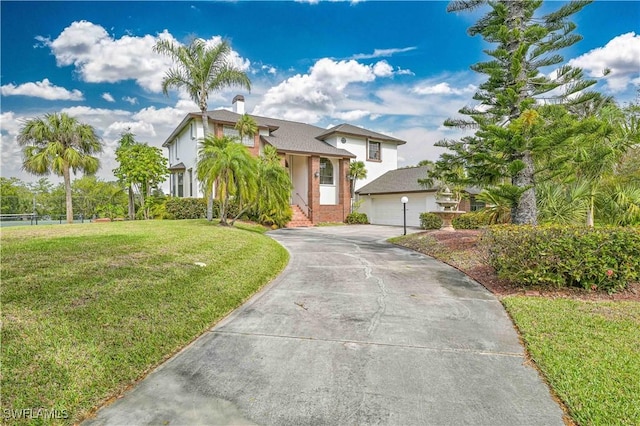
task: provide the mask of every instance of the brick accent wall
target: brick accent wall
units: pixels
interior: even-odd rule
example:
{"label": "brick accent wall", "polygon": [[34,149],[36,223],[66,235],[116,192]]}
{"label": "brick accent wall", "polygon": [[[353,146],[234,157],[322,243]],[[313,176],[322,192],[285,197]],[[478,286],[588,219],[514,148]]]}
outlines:
{"label": "brick accent wall", "polygon": [[468,212],[470,212],[470,200],[467,198],[464,199],[463,198],[459,204],[458,209],[458,210]]}
{"label": "brick accent wall", "polygon": [[338,205],[319,205],[319,216],[318,220],[314,220],[314,223],[323,222],[344,222],[350,210],[350,195],[349,182],[347,179],[350,160],[348,159],[339,159],[339,169],[337,178],[338,192]]}

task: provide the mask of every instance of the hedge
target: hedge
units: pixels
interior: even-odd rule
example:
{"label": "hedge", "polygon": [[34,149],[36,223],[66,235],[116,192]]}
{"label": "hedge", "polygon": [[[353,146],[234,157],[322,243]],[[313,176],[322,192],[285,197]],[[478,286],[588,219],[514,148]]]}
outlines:
{"label": "hedge", "polygon": [[355,212],[348,214],[345,220],[346,224],[367,224],[369,223],[367,215],[364,213]]}
{"label": "hedge", "polygon": [[420,214],[419,218],[420,220],[420,227],[423,229],[440,229],[443,222],[441,218],[437,215],[433,213],[425,212]]}
{"label": "hedge", "polygon": [[207,210],[206,200],[201,198],[181,198],[176,197],[165,200],[165,209],[167,218],[176,219],[197,219],[206,217],[206,208]]}
{"label": "hedge", "polygon": [[483,244],[487,249],[490,264],[496,269],[498,276],[526,286],[535,285],[546,285],[558,287],[575,286],[593,290],[597,289],[612,292],[626,288],[628,284],[640,281],[640,228],[619,227],[590,228],[570,226],[551,226],[497,225],[488,228],[482,238]]}
{"label": "hedge", "polygon": [[489,225],[489,217],[481,212],[469,212],[456,217],[452,221],[452,226],[456,229],[478,229],[481,227]]}

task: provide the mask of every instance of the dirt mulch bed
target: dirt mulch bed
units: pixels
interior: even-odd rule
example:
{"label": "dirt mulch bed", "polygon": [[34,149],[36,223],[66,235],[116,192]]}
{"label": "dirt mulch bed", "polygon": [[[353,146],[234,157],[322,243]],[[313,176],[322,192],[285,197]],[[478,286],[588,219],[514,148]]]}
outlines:
{"label": "dirt mulch bed", "polygon": [[578,288],[560,289],[549,289],[548,287],[526,288],[499,278],[493,268],[484,263],[484,254],[478,243],[482,231],[476,230],[438,231],[426,231],[418,234],[404,245],[415,250],[434,257],[462,271],[480,283],[498,297],[513,295],[539,296],[557,298],[573,298],[583,300],[621,300],[640,301],[640,283],[632,283],[626,290],[613,294],[609,294],[603,291],[589,291]]}

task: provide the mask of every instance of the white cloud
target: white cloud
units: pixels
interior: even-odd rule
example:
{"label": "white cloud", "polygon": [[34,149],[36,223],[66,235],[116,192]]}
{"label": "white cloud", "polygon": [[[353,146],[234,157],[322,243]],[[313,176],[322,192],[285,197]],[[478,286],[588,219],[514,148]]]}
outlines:
{"label": "white cloud", "polygon": [[136,136],[137,141],[142,139],[140,138],[153,137],[157,136],[152,123],[141,121],[117,121],[110,124],[109,127],[105,130],[103,138],[118,137],[119,140],[121,134],[125,132],[131,132]]}
{"label": "white cloud", "polygon": [[[161,92],[161,82],[167,70],[173,65],[170,57],[153,53],[153,47],[160,38],[179,44],[175,38],[166,30],[156,36],[149,35],[139,36],[125,35],[119,38],[112,37],[102,26],[86,21],[76,21],[66,28],[53,40],[39,36],[37,39],[46,46],[50,48],[56,59],[58,66],[74,66],[78,74],[83,81],[95,83],[107,82],[112,83],[125,80],[134,80],[141,87],[152,92]],[[250,65],[249,61],[240,57],[238,53],[232,50],[229,57],[230,62],[243,70],[248,69]],[[205,41],[210,44],[218,44],[221,39],[218,35]]]}
{"label": "white cloud", "polygon": [[123,101],[127,102],[132,105],[136,105],[138,103],[138,99],[135,97],[124,96],[122,99]]}
{"label": "white cloud", "polygon": [[605,78],[609,89],[614,93],[623,91],[627,88],[629,84],[633,84],[640,77],[640,35],[630,32],[618,36],[609,41],[605,46],[595,49],[569,61],[569,65],[579,67],[583,69],[592,77],[602,77],[604,69],[610,69],[611,71]]}
{"label": "white cloud", "polygon": [[106,92],[102,94],[101,97],[108,102],[115,102],[115,100],[111,94],[107,92]]}
{"label": "white cloud", "polygon": [[363,118],[371,115],[371,112],[367,110],[350,110],[343,112],[337,112],[333,114],[333,117],[346,122],[353,122],[359,120]]}
{"label": "white cloud", "polygon": [[13,96],[18,95],[41,98],[49,100],[65,100],[80,101],[84,99],[82,92],[76,89],[70,91],[62,87],[52,85],[50,81],[46,78],[39,82],[29,82],[17,86],[11,83],[1,86],[0,91],[3,96]]}
{"label": "white cloud", "polygon": [[373,53],[366,54],[362,53],[353,55],[352,59],[368,59],[384,57],[390,57],[398,53],[402,53],[418,49],[414,45],[412,47],[399,48],[381,49],[374,49]]}
{"label": "white cloud", "polygon": [[334,113],[345,113],[343,109],[336,106],[347,97],[346,89],[350,85],[357,83],[370,83],[380,77],[389,77],[393,75],[393,71],[390,65],[384,60],[371,65],[365,65],[353,60],[334,61],[328,58],[322,58],[313,65],[307,74],[298,74],[293,76],[276,86],[270,88],[265,94],[262,101],[255,108],[253,114],[277,117],[293,120],[314,123],[326,116],[335,116]]}
{"label": "white cloud", "polygon": [[435,84],[431,84],[427,83],[419,84],[412,89],[412,92],[419,95],[461,95],[475,92],[477,89],[477,87],[471,84],[470,84],[463,88],[452,88],[449,83],[443,82]]}
{"label": "white cloud", "polygon": [[[159,125],[172,126],[172,130],[178,125],[190,110],[186,110],[179,107],[174,108],[170,107],[161,108],[159,109],[153,106],[142,109],[132,116],[137,120],[155,125]],[[168,136],[170,133],[163,136]]]}
{"label": "white cloud", "polygon": [[389,65],[386,61],[378,61],[373,67],[373,72],[376,76],[381,77],[388,77],[393,75],[393,67]]}
{"label": "white cloud", "polygon": [[2,176],[7,177],[18,176],[22,173],[21,169],[22,163],[22,149],[19,145],[16,139],[19,133],[20,123],[25,117],[18,116],[12,111],[0,113],[0,128],[1,140],[0,163],[2,172]]}

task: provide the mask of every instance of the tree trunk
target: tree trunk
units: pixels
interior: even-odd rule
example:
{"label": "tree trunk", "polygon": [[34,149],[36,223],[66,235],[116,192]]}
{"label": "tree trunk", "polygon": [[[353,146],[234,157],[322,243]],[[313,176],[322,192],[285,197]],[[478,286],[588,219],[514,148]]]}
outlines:
{"label": "tree trunk", "polygon": [[594,201],[595,197],[593,193],[592,192],[589,196],[589,202],[587,211],[586,224],[589,227],[594,227]]}
{"label": "tree trunk", "polygon": [[[211,189],[210,187],[210,192],[207,203],[207,220],[212,222],[213,216],[213,205],[214,189],[215,191],[213,183]],[[204,137],[206,138],[209,132],[208,119],[206,112],[206,107],[201,110],[202,114],[202,118],[203,128]],[[206,190],[205,193],[206,195]]]}
{"label": "tree trunk", "polygon": [[134,192],[132,187],[129,183],[128,190],[128,216],[130,220],[135,220],[135,205]]}
{"label": "tree trunk", "polygon": [[528,188],[521,195],[514,209],[512,209],[512,223],[517,224],[524,224],[537,225],[537,209],[536,196],[534,188],[534,165],[531,153],[528,151],[523,154],[522,160],[526,166],[513,177],[513,185],[522,188]]}
{"label": "tree trunk", "polygon": [[229,201],[229,190],[228,192],[229,187],[228,182],[229,180],[226,172],[224,178],[225,185],[223,201],[220,204],[220,225],[227,226],[227,213]]}
{"label": "tree trunk", "polygon": [[66,202],[66,219],[67,223],[73,223],[73,213],[72,196],[70,176],[70,171],[69,167],[66,163],[63,167],[63,176],[65,188]]}

